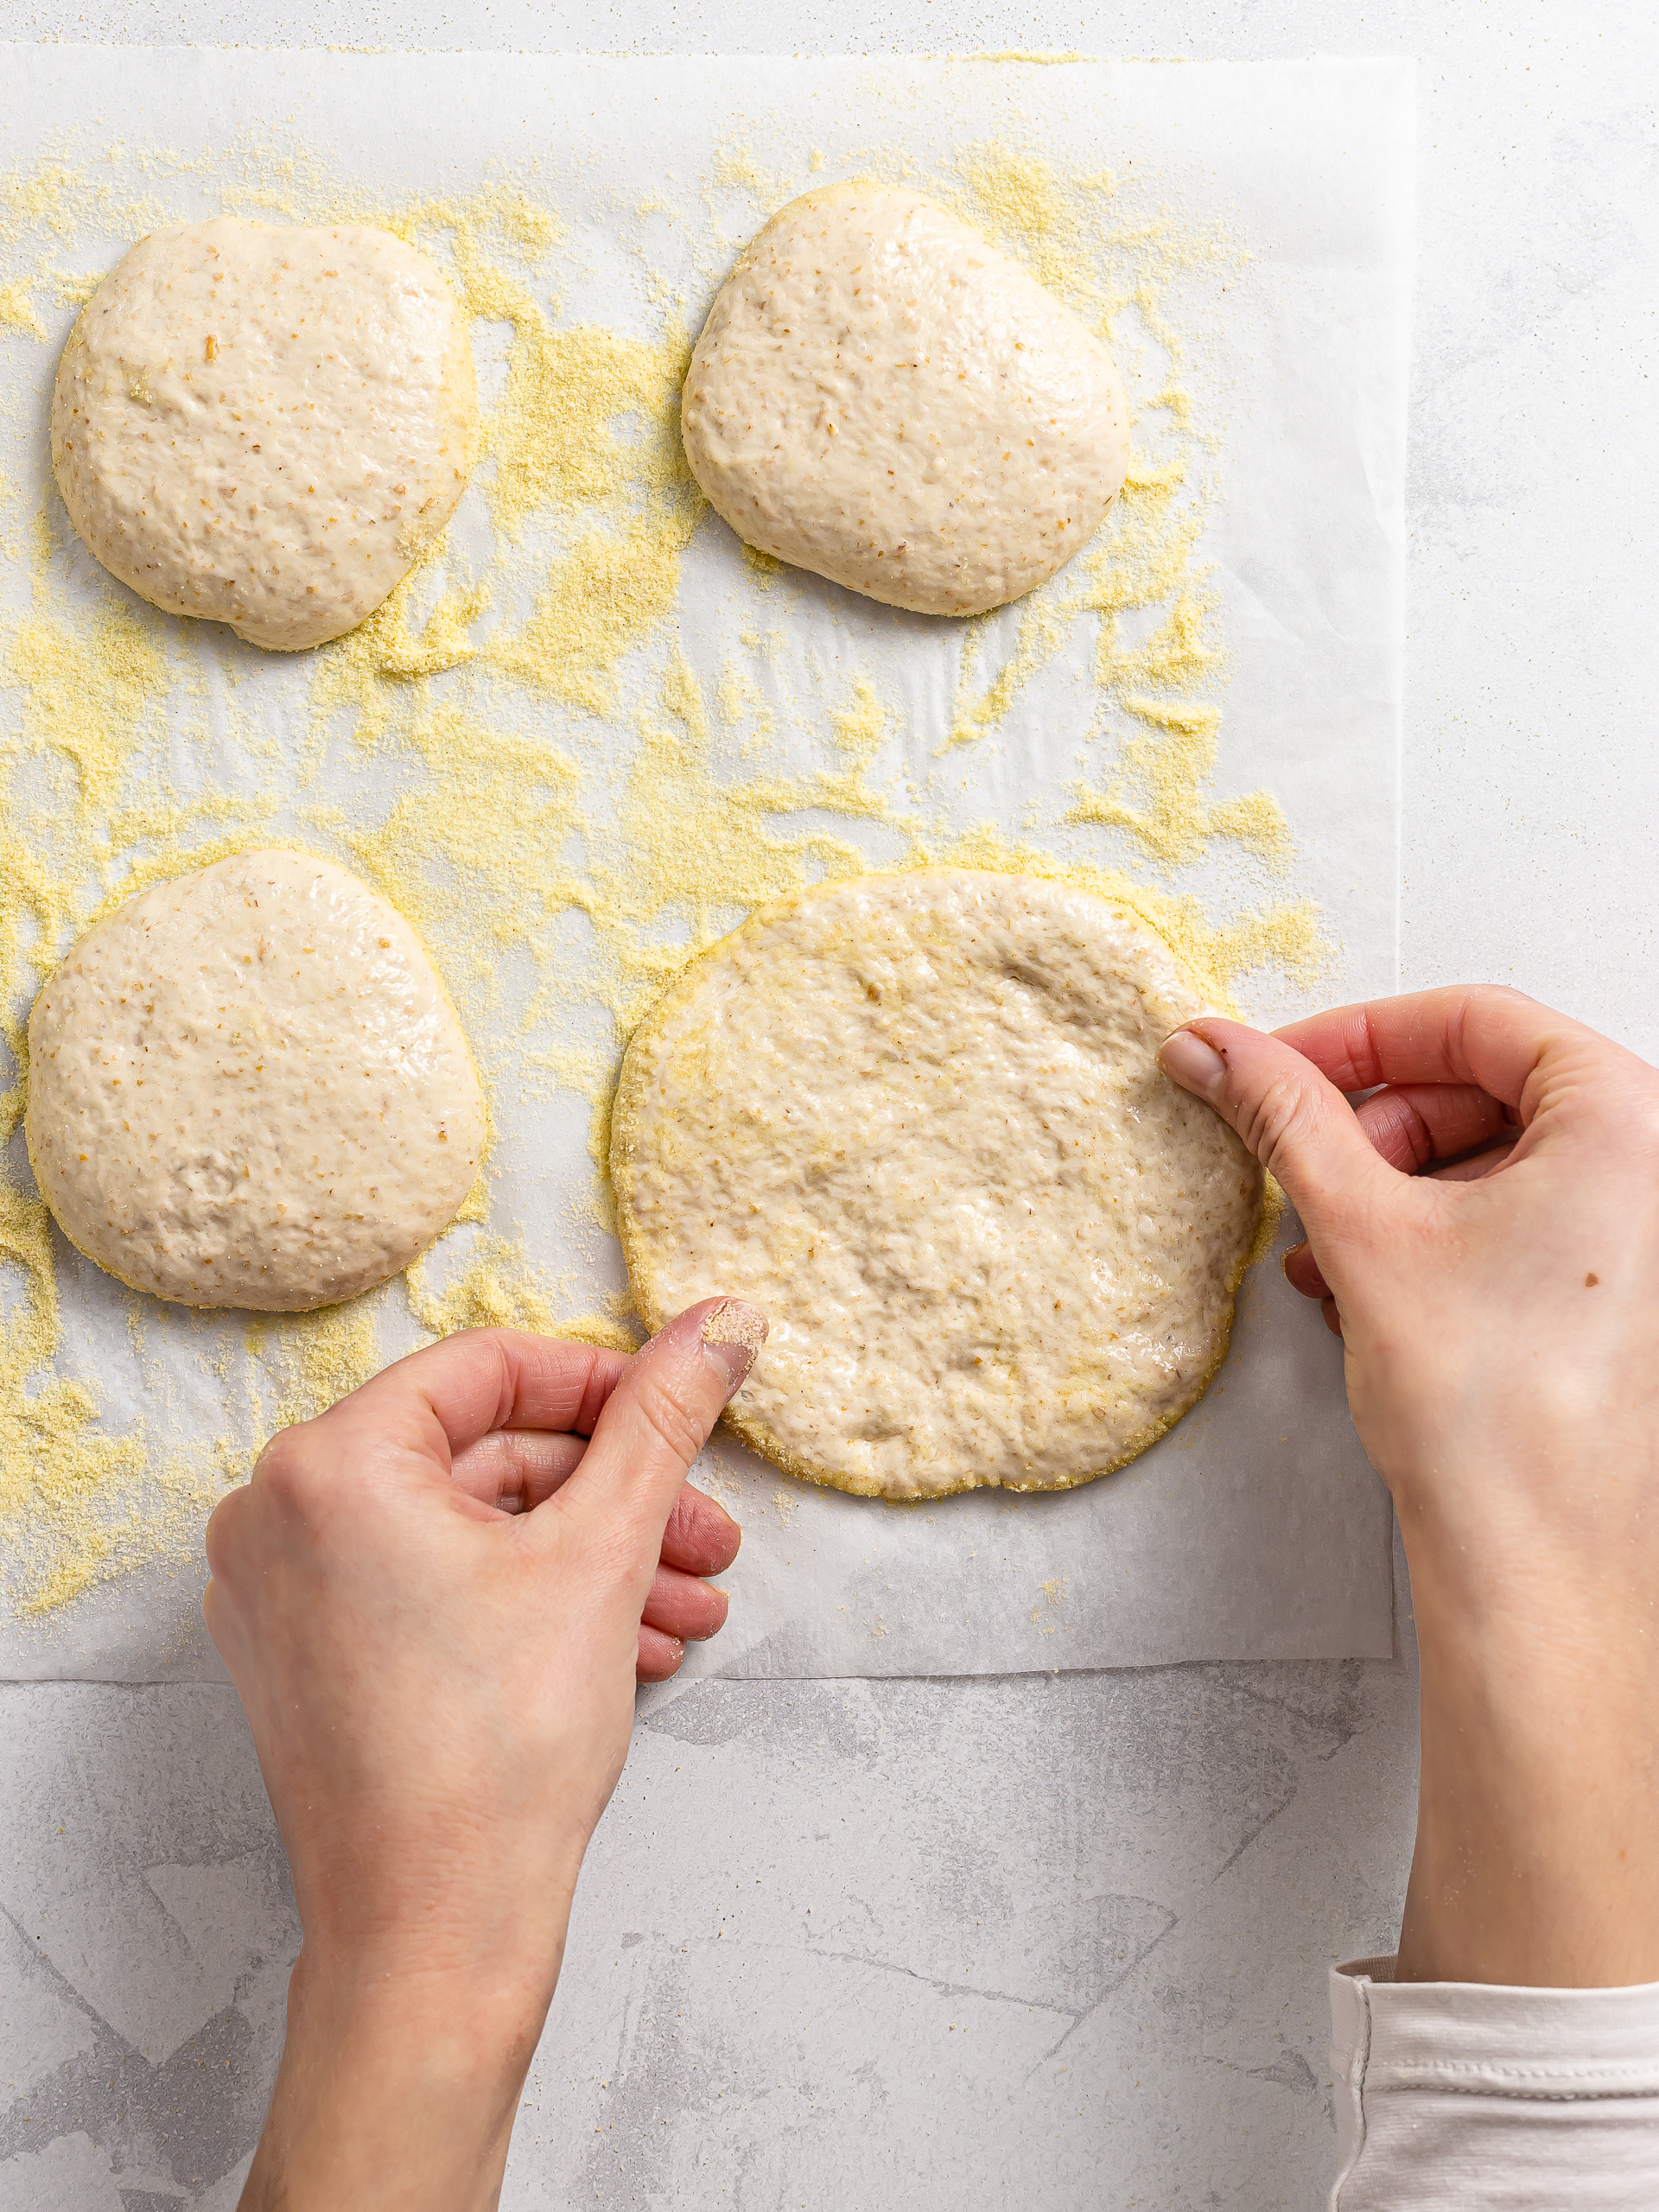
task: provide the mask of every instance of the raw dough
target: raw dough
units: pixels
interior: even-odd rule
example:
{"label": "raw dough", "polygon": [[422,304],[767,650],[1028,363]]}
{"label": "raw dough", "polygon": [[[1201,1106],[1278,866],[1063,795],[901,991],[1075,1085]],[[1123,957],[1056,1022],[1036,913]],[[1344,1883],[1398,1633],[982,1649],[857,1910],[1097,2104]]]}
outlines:
{"label": "raw dough", "polygon": [[383,899],[338,867],[300,851],[267,850],[237,855],[145,891],[85,934],[41,990],[30,1016],[27,1132],[30,1160],[42,1193],[65,1233],[90,1258],[137,1289],[194,1305],[297,1311],[347,1299],[403,1268],[452,1218],[472,1185],[486,1136],[485,1103],[466,1040],[442,985],[415,931]]}
{"label": "raw dough", "polygon": [[423,253],[385,231],[358,226],[296,229],[226,218],[159,231],[140,240],[100,284],[77,321],[59,365],[50,425],[54,467],[72,523],[95,556],[132,589],[169,613],[224,620],[250,643],[284,650],[313,646],[354,627],[382,602],[453,512],[476,461],[480,418],[467,327],[441,273]]}
{"label": "raw dough", "polygon": [[1205,1004],[1163,941],[1102,899],[1056,882],[967,870],[835,881],[764,909],[687,969],[635,1034],[626,1052],[613,1115],[611,1166],[635,1302],[652,1328],[690,1301],[721,1293],[750,1300],[769,1316],[771,1335],[728,1416],[741,1435],[791,1473],[854,1491],[911,1498],[993,1484],[1020,1491],[1068,1487],[1109,1471],[1141,1452],[1197,1401],[1226,1351],[1233,1301],[1261,1205],[1262,1174],[1231,1130],[1155,1068],[1157,1045]]}
{"label": "raw dough", "polygon": [[933,201],[903,189],[849,183],[806,195],[783,208],[746,249],[713,305],[693,354],[683,398],[683,442],[691,469],[715,511],[751,545],[880,601],[916,611],[961,616],[991,608],[1040,584],[1093,534],[1123,484],[1128,456],[1128,408],[1112,360],[1098,340],[1022,267]]}

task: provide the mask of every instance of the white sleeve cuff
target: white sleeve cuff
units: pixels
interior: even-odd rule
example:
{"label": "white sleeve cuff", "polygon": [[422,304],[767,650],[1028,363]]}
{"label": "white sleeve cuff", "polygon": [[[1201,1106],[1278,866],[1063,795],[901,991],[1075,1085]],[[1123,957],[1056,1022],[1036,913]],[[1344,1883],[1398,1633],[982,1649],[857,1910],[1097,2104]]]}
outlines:
{"label": "white sleeve cuff", "polygon": [[1395,1983],[1390,1957],[1357,1960],[1332,1971],[1332,2063],[1338,2145],[1331,2212],[1653,2212],[1659,2204],[1659,1983],[1599,1989],[1522,1988],[1462,1983]]}

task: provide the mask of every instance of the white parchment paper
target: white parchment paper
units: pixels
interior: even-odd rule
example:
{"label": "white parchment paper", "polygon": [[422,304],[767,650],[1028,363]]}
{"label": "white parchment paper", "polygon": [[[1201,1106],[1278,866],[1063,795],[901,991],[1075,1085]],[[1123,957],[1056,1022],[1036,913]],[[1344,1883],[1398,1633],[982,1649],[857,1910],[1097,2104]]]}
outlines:
{"label": "white parchment paper", "polygon": [[[20,177],[58,159],[107,188],[107,216],[83,184],[68,236],[56,200],[5,247],[48,335],[0,328],[16,404],[0,423],[0,473],[48,518],[49,588],[62,620],[92,622],[121,594],[67,535],[43,462],[51,373],[73,315],[41,272],[101,272],[130,241],[119,212],[141,190],[171,219],[198,219],[267,171],[297,219],[332,192],[388,204],[516,182],[559,213],[559,244],[528,276],[558,327],[589,321],[654,339],[671,309],[696,324],[733,252],[778,197],[902,159],[919,189],[959,186],[966,149],[994,144],[1075,176],[1111,171],[1113,221],[1170,224],[1211,245],[1170,279],[1206,480],[1201,550],[1224,660],[1214,800],[1267,788],[1282,808],[1295,851],[1281,881],[1217,839],[1166,877],[1123,833],[1070,820],[1082,776],[1101,785],[1121,734],[1091,690],[1092,625],[1077,620],[978,743],[941,753],[958,695],[964,633],[799,577],[757,575],[722,525],[705,518],[684,556],[677,618],[639,650],[609,714],[497,703],[498,712],[579,758],[598,808],[638,753],[639,698],[678,649],[709,695],[745,651],[795,772],[832,766],[828,717],[861,679],[889,710],[872,778],[961,830],[977,823],[1197,896],[1219,921],[1290,896],[1315,902],[1327,957],[1313,984],[1263,967],[1239,986],[1257,1018],[1394,988],[1412,91],[1406,65],[670,60],[0,48],[1,160]],[[1388,1506],[1347,1422],[1338,1349],[1269,1263],[1247,1277],[1230,1360],[1199,1408],[1128,1471],[1051,1498],[981,1494],[906,1509],[805,1489],[723,1441],[706,1469],[747,1530],[725,1635],[688,1656],[687,1672],[758,1676],[988,1674],[1212,1658],[1385,1655],[1392,1637]],[[480,1233],[507,1235],[577,1313],[623,1287],[615,1243],[592,1226],[588,1098],[546,1080],[549,1046],[614,1061],[621,1041],[577,993],[524,1034],[524,980],[509,949],[494,993],[460,999],[493,1083],[498,1128],[486,1228],[456,1231],[433,1271],[463,1266]],[[156,615],[193,711],[150,743],[149,790],[270,790],[273,758],[287,780],[263,835],[325,845],[340,825],[378,826],[419,766],[318,726],[303,665]],[[95,1378],[104,1427],[161,1452],[258,1441],[263,1357],[241,1324],[147,1308],[64,1249],[60,1374]],[[197,1611],[203,1573],[189,1543],[42,1615],[0,1618],[0,1671],[13,1678],[216,1676]],[[1118,335],[1141,440],[1158,435],[1152,403],[1173,369],[1157,326],[1127,307]],[[387,1359],[422,1339],[395,1287],[374,1296],[375,1337]],[[16,537],[0,597],[14,624],[41,595]],[[1020,613],[1004,610],[972,646],[990,671],[1017,648]],[[874,862],[898,857],[887,824],[835,823]],[[489,537],[484,500],[471,493],[456,525],[456,558]],[[742,773],[742,740],[715,734],[715,773]],[[536,582],[530,546],[522,599],[480,620],[520,620]],[[15,1310],[16,1287],[0,1262],[0,1302]],[[23,709],[0,690],[0,734]],[[41,836],[56,794],[40,784]],[[27,1186],[20,1141],[7,1167]]]}

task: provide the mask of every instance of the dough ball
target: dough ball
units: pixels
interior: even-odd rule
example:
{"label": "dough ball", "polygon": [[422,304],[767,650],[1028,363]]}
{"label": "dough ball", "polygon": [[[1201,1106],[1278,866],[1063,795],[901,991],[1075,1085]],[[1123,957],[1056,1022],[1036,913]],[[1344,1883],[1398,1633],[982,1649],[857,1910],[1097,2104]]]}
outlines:
{"label": "dough ball", "polygon": [[886,603],[934,614],[971,615],[1020,595],[1049,577],[1096,531],[1124,481],[1128,455],[1128,404],[1110,357],[1095,335],[1018,264],[936,203],[905,189],[848,183],[809,194],[783,207],[745,250],[715,302],[695,348],[683,398],[683,440],[691,470],[716,512],[751,545]]}
{"label": "dough ball", "polygon": [[283,227],[226,218],[159,231],[140,240],[100,284],[78,320],[59,365],[51,419],[52,462],[72,523],[93,555],[123,582],[167,612],[225,621],[250,643],[285,651],[314,646],[355,627],[385,600],[453,512],[477,459],[479,413],[467,327],[442,274],[423,254],[388,232],[369,226]]}
{"label": "dough ball", "polygon": [[234,856],[143,892],[86,933],[41,991],[30,1016],[27,1137],[36,1181],[61,1229],[80,1250],[133,1288],[193,1305],[296,1312],[348,1299],[402,1269],[452,1220],[474,1181],[486,1131],[486,1106],[467,1042],[442,985],[414,930],[387,902],[345,871],[303,852],[270,849]]}
{"label": "dough ball", "polygon": [[988,1484],[1024,1491],[1071,1487],[1111,1471],[1145,1449],[1197,1401],[1226,1351],[1234,1298],[1259,1213],[1263,1179],[1237,1138],[1207,1108],[1160,1076],[1153,1056],[1165,1035],[1205,1007],[1173,953],[1139,922],[1099,899],[1052,881],[942,870],[826,883],[763,910],[687,969],[632,1038],[613,1114],[611,1166],[634,1299],[652,1327],[695,1300],[721,1293],[751,1300],[768,1315],[772,1333],[728,1416],[746,1440],[794,1475],[856,1492],[911,1499]]}

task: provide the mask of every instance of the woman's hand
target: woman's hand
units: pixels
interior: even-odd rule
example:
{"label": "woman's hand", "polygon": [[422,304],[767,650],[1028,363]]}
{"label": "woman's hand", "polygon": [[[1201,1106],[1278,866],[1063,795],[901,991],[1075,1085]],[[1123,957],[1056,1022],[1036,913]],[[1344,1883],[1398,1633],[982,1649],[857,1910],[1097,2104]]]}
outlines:
{"label": "woman's hand", "polygon": [[718,1300],[692,1308],[632,1357],[515,1332],[477,1332],[454,1337],[393,1366],[316,1420],[280,1433],[209,1522],[206,1619],[243,1700],[293,1874],[304,1941],[290,1985],[288,2045],[243,2207],[467,2211],[495,2205],[518,2097],[556,1983],[580,1859],[626,1757],[636,1681],[672,1674],[687,1638],[711,1636],[725,1618],[725,1599],[698,1578],[728,1567],[739,1547],[735,1524],[683,1478],[766,1333],[754,1308]]}
{"label": "woman's hand", "polygon": [[1351,1406],[1361,1439],[1393,1494],[1408,1555],[1422,1666],[1422,1766],[1419,1834],[1400,1943],[1400,1977],[1586,1986],[1659,1980],[1659,1077],[1634,1055],[1516,993],[1494,988],[1452,988],[1336,1010],[1268,1036],[1217,1018],[1175,1032],[1160,1054],[1166,1073],[1211,1103],[1286,1188],[1308,1235],[1285,1268],[1342,1335]]}

